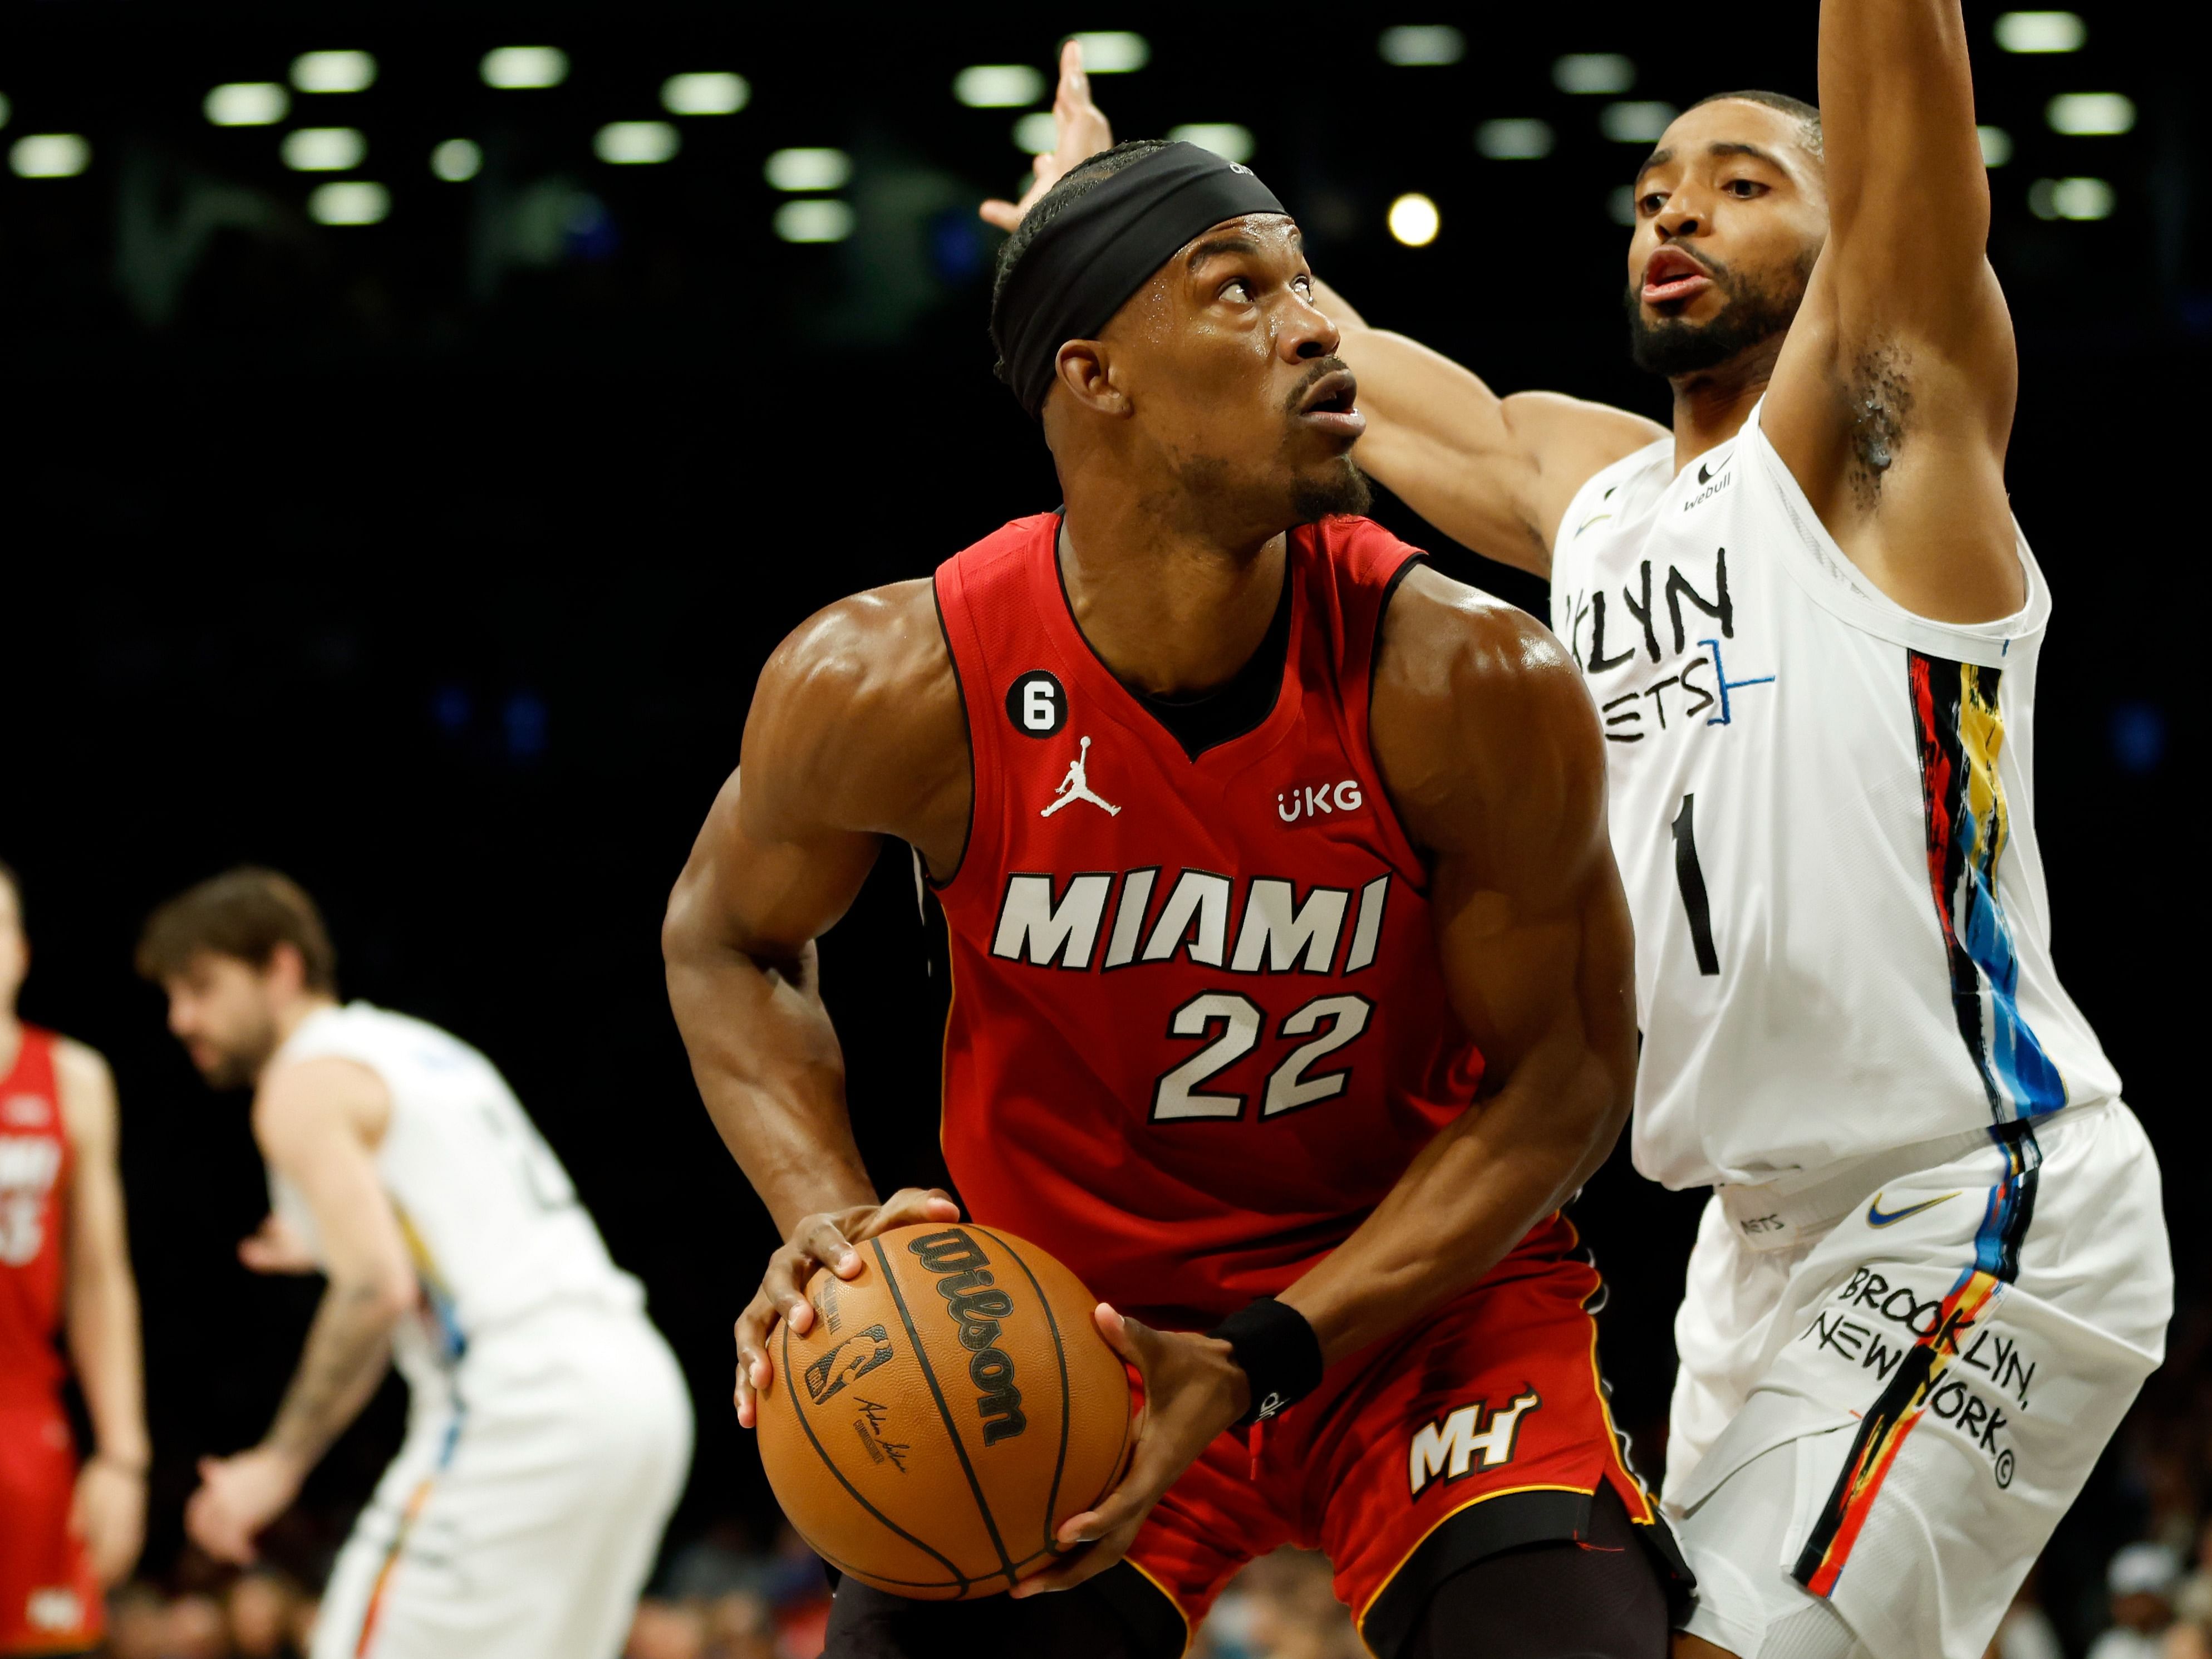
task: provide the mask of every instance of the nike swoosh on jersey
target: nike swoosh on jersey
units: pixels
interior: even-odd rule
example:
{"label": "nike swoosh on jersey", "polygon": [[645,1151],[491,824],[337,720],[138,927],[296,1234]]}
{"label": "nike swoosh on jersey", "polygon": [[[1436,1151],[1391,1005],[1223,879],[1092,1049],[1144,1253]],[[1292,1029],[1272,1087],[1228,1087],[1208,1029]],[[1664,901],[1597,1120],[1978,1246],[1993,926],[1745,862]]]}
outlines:
{"label": "nike swoosh on jersey", "polygon": [[1883,1228],[1931,1208],[1959,1195],[1955,1191],[1891,1212],[1884,1212],[1880,1208],[1881,1194],[1879,1191],[1869,1205],[1866,1215],[1867,1224],[1872,1228]]}

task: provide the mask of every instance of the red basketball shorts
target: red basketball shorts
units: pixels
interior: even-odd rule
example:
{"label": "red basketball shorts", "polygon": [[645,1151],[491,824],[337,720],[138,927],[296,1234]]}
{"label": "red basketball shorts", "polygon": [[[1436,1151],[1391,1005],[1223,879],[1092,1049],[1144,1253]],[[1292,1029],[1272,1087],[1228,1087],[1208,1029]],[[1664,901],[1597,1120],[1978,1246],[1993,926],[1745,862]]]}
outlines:
{"label": "red basketball shorts", "polygon": [[58,1401],[0,1402],[0,1656],[74,1653],[96,1646],[104,1630],[100,1594],[81,1547],[67,1528],[76,1473],[72,1436]]}
{"label": "red basketball shorts", "polygon": [[1680,1560],[1654,1504],[1625,1461],[1599,1376],[1591,1304],[1601,1285],[1565,1218],[1556,1216],[1536,1230],[1480,1285],[1369,1352],[1332,1370],[1321,1389],[1247,1437],[1234,1431],[1218,1438],[1154,1509],[1127,1558],[1195,1625],[1239,1566],[1285,1543],[1322,1551],[1335,1568],[1335,1588],[1373,1650],[1389,1653],[1420,1618],[1431,1589],[1455,1571],[1506,1547],[1585,1536],[1593,1494],[1609,1484],[1671,1572]]}

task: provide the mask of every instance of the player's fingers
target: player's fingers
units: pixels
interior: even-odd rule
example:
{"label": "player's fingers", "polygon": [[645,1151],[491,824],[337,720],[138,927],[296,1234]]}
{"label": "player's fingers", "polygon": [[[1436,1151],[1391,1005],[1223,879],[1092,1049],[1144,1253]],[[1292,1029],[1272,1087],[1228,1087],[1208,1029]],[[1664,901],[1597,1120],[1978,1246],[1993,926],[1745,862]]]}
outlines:
{"label": "player's fingers", "polygon": [[1018,228],[1023,215],[1020,209],[1014,204],[997,198],[982,203],[979,209],[979,217],[994,228],[1010,234]]}
{"label": "player's fingers", "polygon": [[1103,1571],[1122,1559],[1133,1542],[1140,1522],[1131,1523],[1066,1559],[1056,1565],[1024,1581],[1012,1592],[1013,1599],[1071,1589]]}
{"label": "player's fingers", "polygon": [[802,1334],[811,1328],[814,1319],[813,1309],[805,1297],[804,1286],[817,1264],[813,1258],[787,1246],[773,1258],[761,1285],[760,1297],[767,1302],[775,1316],[787,1321],[793,1332]]}
{"label": "player's fingers", "polygon": [[819,1214],[805,1218],[794,1232],[789,1249],[804,1258],[796,1265],[798,1283],[801,1289],[815,1265],[824,1266],[841,1278],[850,1279],[860,1271],[863,1260],[833,1216]]}
{"label": "player's fingers", "polygon": [[1150,1379],[1159,1346],[1158,1334],[1139,1322],[1126,1317],[1103,1301],[1094,1309],[1094,1322],[1105,1341],[1125,1363],[1136,1366],[1141,1375]]}
{"label": "player's fingers", "polygon": [[927,1222],[955,1221],[960,1218],[959,1207],[948,1194],[939,1188],[903,1188],[894,1193],[866,1223],[853,1229],[854,1238],[873,1237],[895,1228]]}

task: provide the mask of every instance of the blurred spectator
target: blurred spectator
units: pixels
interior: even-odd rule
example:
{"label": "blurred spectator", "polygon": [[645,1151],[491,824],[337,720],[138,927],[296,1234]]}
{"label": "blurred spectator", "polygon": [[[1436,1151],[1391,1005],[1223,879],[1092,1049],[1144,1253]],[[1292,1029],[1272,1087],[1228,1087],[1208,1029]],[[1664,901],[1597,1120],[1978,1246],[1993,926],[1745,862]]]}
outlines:
{"label": "blurred spectator", "polygon": [[1203,1628],[1206,1638],[1220,1659],[1364,1659],[1366,1653],[1346,1610],[1335,1597],[1330,1564],[1319,1553],[1285,1547],[1251,1563],[1236,1577]]}
{"label": "blurred spectator", "polygon": [[234,1659],[297,1659],[302,1650],[294,1645],[293,1617],[301,1595],[298,1588],[285,1576],[258,1568],[243,1574],[231,1585],[224,1599]]}
{"label": "blurred spectator", "polygon": [[2212,1519],[2209,1519],[2200,1527],[2196,1540],[2192,1568],[2175,1595],[2176,1617],[2184,1621],[2212,1627]]}
{"label": "blurred spectator", "polygon": [[2038,1594],[2039,1572],[2032,1571],[2004,1616],[1984,1659],[2065,1659],[2065,1651],[2054,1626],[2040,1604]]}
{"label": "blurred spectator", "polygon": [[668,1600],[678,1602],[707,1602],[729,1592],[759,1590],[770,1569],[757,1548],[754,1534],[743,1519],[726,1515],[714,1520],[702,1536],[677,1552],[666,1571],[665,1588]]}
{"label": "blurred spectator", "polygon": [[769,1602],[760,1595],[746,1591],[732,1591],[715,1598],[705,1609],[708,1659],[781,1659],[775,1618]]}
{"label": "blurred spectator", "polygon": [[623,1659],[704,1659],[707,1652],[707,1620],[702,1609],[692,1604],[649,1597],[640,1601]]}
{"label": "blurred spectator", "polygon": [[222,1604],[212,1594],[195,1593],[179,1596],[169,1605],[165,1644],[161,1659],[228,1659],[230,1646],[228,1626]]}
{"label": "blurred spectator", "polygon": [[2108,1566],[2106,1578],[2112,1625],[2089,1649],[2089,1659],[2160,1659],[2162,1636],[2173,1621],[2172,1598],[2181,1573],[2178,1553],[2163,1543],[2132,1543],[2116,1553]]}
{"label": "blurred spectator", "polygon": [[135,1581],[119,1589],[110,1597],[108,1609],[110,1652],[114,1659],[164,1659],[167,1643],[167,1605],[165,1598],[150,1585]]}

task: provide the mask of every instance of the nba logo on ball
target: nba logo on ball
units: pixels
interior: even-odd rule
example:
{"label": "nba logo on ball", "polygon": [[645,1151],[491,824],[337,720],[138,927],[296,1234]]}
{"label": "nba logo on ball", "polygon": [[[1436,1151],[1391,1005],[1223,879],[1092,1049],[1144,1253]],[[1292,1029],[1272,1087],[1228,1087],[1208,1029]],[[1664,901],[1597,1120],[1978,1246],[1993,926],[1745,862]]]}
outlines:
{"label": "nba logo on ball", "polygon": [[1096,1300],[1072,1272],[1036,1246],[991,1227],[964,1225],[901,1227],[858,1245],[863,1268],[849,1281],[817,1271],[806,1290],[818,1316],[803,1334],[783,1323],[774,1337],[777,1374],[761,1397],[758,1431],[763,1464],[787,1517],[818,1554],[842,1573],[894,1594],[939,1601],[1000,1593],[1054,1561],[1058,1527],[1097,1503],[1120,1478],[1128,1451],[1133,1403],[1127,1370],[1091,1322]]}

